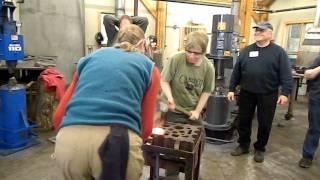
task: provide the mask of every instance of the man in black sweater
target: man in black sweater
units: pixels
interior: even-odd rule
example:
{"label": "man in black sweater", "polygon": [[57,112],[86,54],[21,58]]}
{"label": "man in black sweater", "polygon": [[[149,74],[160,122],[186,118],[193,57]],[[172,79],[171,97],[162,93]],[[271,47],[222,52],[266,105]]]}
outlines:
{"label": "man in black sweater", "polygon": [[[263,22],[253,27],[255,31],[254,37],[256,42],[243,49],[239,56],[231,77],[228,96],[228,101],[234,101],[234,93],[237,85],[241,86],[239,101],[239,124],[238,129],[239,137],[238,141],[239,145],[230,155],[237,156],[249,153],[252,121],[256,107],[257,109],[258,129],[257,140],[254,144],[255,153],[254,154],[254,160],[257,162],[264,162],[264,157],[265,147],[268,141],[271,129],[277,103],[281,105],[286,104],[288,100],[288,96],[292,88],[292,77],[288,57],[284,49],[277,45],[271,42],[273,29],[272,25],[267,22]],[[279,87],[281,87],[281,92],[279,96]]]}

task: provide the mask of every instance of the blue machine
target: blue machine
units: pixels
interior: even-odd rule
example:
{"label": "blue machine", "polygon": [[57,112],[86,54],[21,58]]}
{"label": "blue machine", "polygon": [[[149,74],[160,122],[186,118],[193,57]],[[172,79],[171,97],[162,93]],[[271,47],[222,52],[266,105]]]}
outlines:
{"label": "blue machine", "polygon": [[30,129],[31,127],[28,122],[26,116],[26,94],[24,86],[15,84],[11,87],[10,83],[5,85],[0,86],[0,149],[6,149],[19,148],[23,147],[27,145],[31,139],[31,133]]}
{"label": "blue machine", "polygon": [[5,60],[10,74],[13,74],[18,60],[22,60],[24,57],[23,42],[23,38],[22,36],[17,34],[17,29],[16,22],[13,18],[13,14],[16,7],[15,6],[13,2],[8,0],[0,0],[0,60]]}
{"label": "blue machine", "polygon": [[0,155],[9,154],[27,147],[30,146],[32,138],[31,133],[31,127],[28,122],[26,115],[26,91],[24,86],[17,84],[14,74],[17,63],[18,60],[22,60],[24,57],[23,44],[23,40],[22,36],[17,34],[17,30],[16,21],[13,20],[13,14],[15,7],[12,1],[6,0],[0,0],[0,60],[5,60],[8,67],[9,76],[13,76],[9,79],[8,84],[0,86]]}

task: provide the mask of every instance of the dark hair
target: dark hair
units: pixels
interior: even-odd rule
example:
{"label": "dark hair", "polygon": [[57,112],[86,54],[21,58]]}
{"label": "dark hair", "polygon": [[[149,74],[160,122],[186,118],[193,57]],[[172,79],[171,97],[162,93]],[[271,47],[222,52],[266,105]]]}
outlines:
{"label": "dark hair", "polygon": [[97,32],[95,35],[95,40],[99,46],[100,44],[101,46],[102,41],[104,40],[103,36],[101,32]]}
{"label": "dark hair", "polygon": [[150,42],[154,42],[157,43],[157,37],[154,35],[150,35],[149,37],[148,35],[148,40],[149,38]]}
{"label": "dark hair", "polygon": [[133,22],[130,16],[126,15],[122,15],[119,20],[119,24],[121,24],[121,21],[125,19],[128,20],[132,25]]}

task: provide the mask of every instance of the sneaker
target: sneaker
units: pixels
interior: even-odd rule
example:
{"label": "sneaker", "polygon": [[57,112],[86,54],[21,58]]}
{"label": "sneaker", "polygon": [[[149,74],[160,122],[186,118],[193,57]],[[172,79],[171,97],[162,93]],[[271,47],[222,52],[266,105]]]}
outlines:
{"label": "sneaker", "polygon": [[250,152],[248,151],[250,150],[246,149],[243,148],[239,146],[231,152],[231,155],[234,156],[239,156],[244,154],[248,154]]}
{"label": "sneaker", "polygon": [[299,166],[303,168],[307,168],[311,167],[312,163],[312,159],[302,158],[299,162]]}
{"label": "sneaker", "polygon": [[254,158],[255,162],[256,162],[260,163],[264,161],[264,152],[262,151],[258,151],[256,150],[254,154]]}

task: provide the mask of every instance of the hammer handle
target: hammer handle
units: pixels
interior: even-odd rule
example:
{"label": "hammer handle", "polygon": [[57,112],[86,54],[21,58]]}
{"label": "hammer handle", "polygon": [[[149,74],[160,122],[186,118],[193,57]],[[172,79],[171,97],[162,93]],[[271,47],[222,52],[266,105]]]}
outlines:
{"label": "hammer handle", "polygon": [[[191,116],[191,112],[186,110],[182,107],[177,105],[175,105],[175,110],[180,112],[188,116],[189,118]],[[163,102],[166,103],[169,102],[164,98],[161,97],[157,99],[161,101]]]}
{"label": "hammer handle", "polygon": [[186,110],[180,106],[177,106],[176,104],[175,109],[176,110],[188,116],[189,118],[191,116],[191,112]]}

